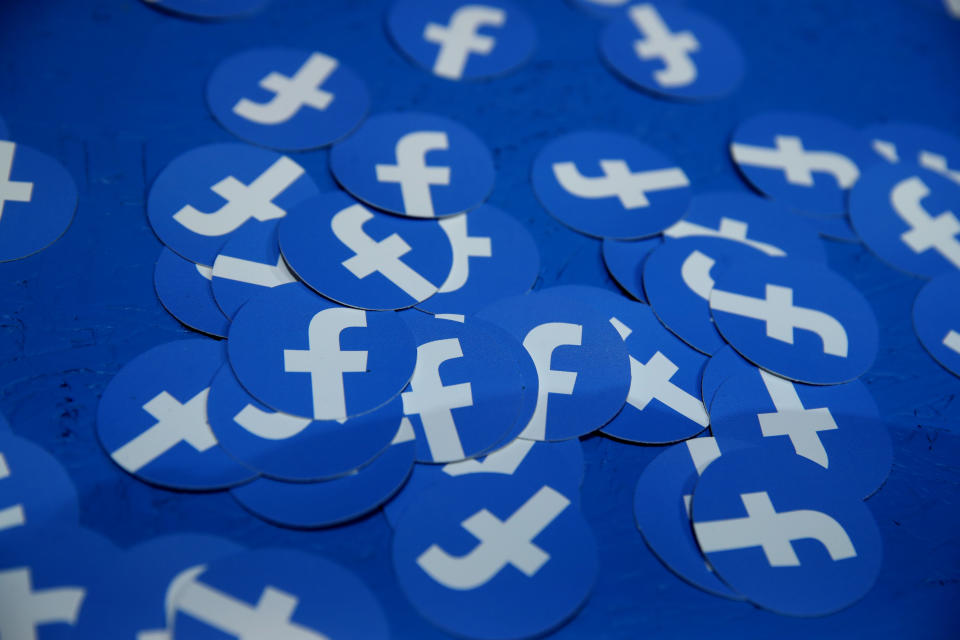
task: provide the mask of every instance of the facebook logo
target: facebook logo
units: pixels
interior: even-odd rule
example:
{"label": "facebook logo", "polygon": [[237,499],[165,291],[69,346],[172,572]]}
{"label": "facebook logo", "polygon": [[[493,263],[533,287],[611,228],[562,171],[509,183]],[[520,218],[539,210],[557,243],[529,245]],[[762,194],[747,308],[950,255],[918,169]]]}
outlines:
{"label": "facebook logo", "polygon": [[461,0],[402,0],[394,4],[388,15],[387,24],[393,43],[413,62],[437,76],[451,81],[472,80],[504,74],[521,65],[531,55],[535,42],[535,31],[532,21],[520,8],[505,0],[487,0],[483,2],[465,2]]}
{"label": "facebook logo", "polygon": [[325,146],[345,136],[359,124],[369,110],[369,95],[364,83],[356,73],[336,58],[321,52],[279,48],[249,50],[227,58],[213,72],[207,84],[207,101],[215,118],[228,130],[242,139],[264,146],[281,150],[306,150]]}
{"label": "facebook logo", "polygon": [[[497,474],[469,474],[430,485],[407,509],[395,530],[393,554],[396,571],[402,589],[415,606],[429,621],[451,632],[489,637],[528,637],[544,633],[570,616],[591,590],[596,567],[596,545],[571,497],[541,480]],[[494,613],[483,603],[500,602]]]}
{"label": "facebook logo", "polygon": [[404,211],[414,217],[434,217],[435,215],[430,189],[431,185],[449,186],[450,182],[450,168],[446,166],[429,167],[426,163],[427,152],[450,149],[447,134],[442,131],[417,131],[405,135],[397,141],[395,153],[396,157],[396,164],[377,164],[375,168],[378,181],[397,184],[400,188]]}
{"label": "facebook logo", "polygon": [[740,82],[744,69],[743,57],[738,45],[722,26],[700,13],[661,2],[650,2],[634,5],[619,11],[601,35],[601,53],[617,73],[633,84],[661,95],[694,99],[707,99],[721,97],[732,91]]}
{"label": "facebook logo", "polygon": [[889,163],[896,164],[901,162],[922,167],[960,184],[960,139],[943,131],[922,124],[901,122],[891,122],[869,127],[863,133],[868,138],[874,152]]}
{"label": "facebook logo", "polygon": [[0,633],[2,637],[32,639],[37,638],[41,628],[51,625],[75,625],[87,590],[78,586],[67,586],[44,589],[34,589],[31,567],[18,567],[9,569],[0,569],[0,591],[4,594],[0,602]]}
{"label": "facebook logo", "polygon": [[912,311],[913,327],[920,342],[930,355],[942,366],[955,375],[960,375],[960,297],[956,296],[960,288],[960,272],[952,270],[934,278],[921,289],[914,302]]}

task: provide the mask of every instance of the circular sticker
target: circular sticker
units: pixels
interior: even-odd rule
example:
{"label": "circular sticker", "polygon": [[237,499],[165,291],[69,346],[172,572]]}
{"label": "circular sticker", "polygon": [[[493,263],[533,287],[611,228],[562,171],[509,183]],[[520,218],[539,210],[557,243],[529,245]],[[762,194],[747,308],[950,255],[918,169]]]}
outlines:
{"label": "circular sticker", "polygon": [[636,239],[655,235],[679,220],[687,211],[691,193],[689,180],[685,172],[660,152],[627,135],[601,131],[583,131],[564,135],[547,144],[539,153],[533,163],[531,180],[538,199],[551,215],[562,223],[584,234],[601,238]]}
{"label": "circular sticker", "polygon": [[213,377],[225,362],[225,344],[210,339],[189,339],[162,344],[142,354],[124,366],[109,383],[100,400],[97,417],[97,434],[103,447],[117,465],[143,481],[166,488],[189,490],[210,490],[226,488],[249,480],[258,474],[238,462],[219,447],[207,417],[207,399]]}
{"label": "circular sticker", "polygon": [[343,420],[381,407],[397,395],[412,377],[417,352],[410,331],[398,315],[343,307],[318,296],[299,283],[290,283],[261,293],[241,308],[231,326],[228,344],[230,363],[239,381],[252,396],[276,410],[317,420]]}
{"label": "circular sticker", "polygon": [[728,268],[719,270],[710,298],[710,306],[715,323],[723,337],[746,359],[767,370],[790,379],[815,384],[835,384],[855,379],[869,369],[877,356],[879,328],[870,304],[853,285],[821,264],[796,260],[769,258],[751,258],[737,261]]}
{"label": "circular sticker", "polygon": [[147,214],[154,232],[164,244],[188,260],[210,267],[232,233],[243,226],[260,224],[283,218],[294,205],[319,193],[317,187],[301,166],[288,157],[271,151],[237,143],[207,145],[193,149],[176,158],[159,174],[150,189],[147,204]]}
{"label": "circular sticker", "polygon": [[213,380],[208,401],[208,413],[211,426],[221,446],[236,459],[266,476],[275,479],[298,482],[325,480],[346,474],[367,463],[386,449],[395,434],[402,415],[400,399],[396,398],[376,410],[345,420],[314,420],[286,413],[273,411],[250,396],[237,380],[231,367],[225,365]]}
{"label": "circular sticker", "polygon": [[321,52],[282,48],[261,48],[238,53],[221,62],[210,76],[206,92],[207,102],[214,117],[224,128],[245,141],[279,150],[300,151],[326,146],[344,137],[357,127],[369,109],[370,97],[364,82],[351,69],[336,58]]}
{"label": "circular sticker", "polygon": [[903,162],[919,166],[939,174],[960,184],[960,139],[947,133],[922,124],[902,122],[889,122],[869,127],[863,132],[870,141],[872,147],[876,154],[891,163]]}
{"label": "circular sticker", "polygon": [[846,214],[846,193],[856,182],[862,170],[876,161],[866,138],[855,130],[834,119],[818,115],[795,112],[767,112],[752,117],[741,123],[733,133],[730,149],[732,159],[743,176],[759,191],[799,212],[840,216]]}
{"label": "circular sticker", "polygon": [[9,533],[26,527],[36,531],[58,525],[76,524],[78,519],[78,503],[77,492],[69,475],[57,459],[39,447],[8,432],[0,431],[0,540]]}
{"label": "circular sticker", "polygon": [[702,398],[709,412],[716,393],[722,383],[738,374],[751,372],[756,370],[756,366],[747,361],[734,349],[730,345],[725,345],[715,352],[707,362],[703,370],[701,384],[701,392]]}
{"label": "circular sticker", "polygon": [[631,6],[608,24],[601,34],[600,51],[605,61],[620,76],[629,82],[655,94],[672,98],[699,100],[720,98],[732,92],[741,82],[744,73],[745,61],[739,46],[725,28],[704,14],[665,2],[646,2]]}
{"label": "circular sticker", "polygon": [[801,616],[826,615],[840,610],[861,598],[872,587],[880,570],[882,555],[880,534],[868,507],[856,496],[838,488],[836,479],[817,465],[790,452],[762,447],[752,447],[724,454],[705,469],[694,490],[692,510],[693,528],[699,547],[722,580],[753,603],[779,613]]}
{"label": "circular sticker", "polygon": [[423,302],[435,294],[451,272],[453,251],[446,234],[436,221],[406,219],[372,211],[342,192],[333,192],[303,203],[280,226],[280,247],[284,257],[294,273],[320,294],[346,305],[375,310],[392,310],[406,308]]}
{"label": "circular sticker", "polygon": [[166,310],[176,319],[189,328],[220,338],[226,337],[229,323],[214,298],[211,286],[212,270],[208,267],[194,263],[181,257],[165,247],[161,253],[154,270],[154,283],[158,298]]}
{"label": "circular sticker", "polygon": [[393,42],[401,52],[417,65],[439,77],[454,81],[483,79],[504,74],[522,65],[532,55],[536,40],[536,31],[533,22],[518,6],[504,0],[484,0],[483,4],[457,0],[396,0],[387,15],[387,30]]}
{"label": "circular sticker", "polygon": [[634,241],[625,241],[609,239],[604,239],[602,245],[602,254],[605,265],[612,279],[627,293],[640,302],[647,302],[642,280],[643,266],[649,254],[661,244],[661,239],[656,237],[650,239]]}
{"label": "circular sticker", "polygon": [[545,482],[500,475],[475,474],[432,485],[406,512],[397,525],[393,541],[393,565],[402,590],[416,609],[429,621],[448,632],[480,639],[507,639],[539,636],[557,627],[575,614],[592,591],[598,570],[598,558],[595,537],[571,498]]}
{"label": "circular sticker", "polygon": [[336,180],[357,199],[389,212],[415,218],[429,218],[453,215],[475,208],[485,200],[493,187],[495,173],[492,155],[483,141],[460,123],[436,115],[412,112],[378,114],[369,118],[357,132],[331,149],[330,166]]}
{"label": "circular sticker", "polygon": [[953,271],[933,279],[921,289],[915,300],[912,313],[914,329],[921,343],[934,359],[954,375],[960,376],[960,272]]}
{"label": "circular sticker", "polygon": [[0,263],[30,256],[47,247],[61,237],[70,225],[77,207],[78,198],[76,185],[67,170],[56,160],[27,146],[6,140],[0,140]]}

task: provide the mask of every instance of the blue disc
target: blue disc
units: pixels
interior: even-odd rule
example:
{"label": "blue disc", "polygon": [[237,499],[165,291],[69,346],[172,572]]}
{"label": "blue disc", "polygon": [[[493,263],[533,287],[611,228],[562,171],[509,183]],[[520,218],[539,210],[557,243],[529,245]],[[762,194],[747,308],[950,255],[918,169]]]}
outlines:
{"label": "blue disc", "polygon": [[707,358],[677,338],[662,326],[648,306],[633,302],[628,316],[625,312],[619,316],[620,328],[629,356],[631,381],[626,403],[622,411],[601,430],[604,434],[625,441],[650,444],[663,444],[677,442],[697,435],[709,425],[709,419],[700,396],[700,377]]}
{"label": "blue disc", "polygon": [[691,195],[690,182],[684,171],[662,153],[628,135],[603,131],[582,131],[564,135],[548,143],[538,154],[533,164],[531,180],[538,199],[551,215],[564,224],[584,234],[601,238],[636,239],[655,235],[673,224],[686,213]]}
{"label": "blue disc", "polygon": [[779,613],[801,616],[825,615],[843,609],[862,597],[872,587],[880,570],[882,555],[880,532],[867,506],[856,496],[841,489],[835,478],[814,463],[788,452],[764,447],[751,447],[723,455],[703,471],[693,494],[692,513],[697,544],[721,579],[751,602]]}
{"label": "blue disc", "polygon": [[640,302],[647,302],[642,280],[643,266],[649,254],[661,244],[661,239],[656,237],[650,239],[634,241],[624,241],[609,239],[605,239],[602,244],[602,254],[605,265],[611,277],[626,292]]}
{"label": "blue disc", "polygon": [[771,257],[789,257],[821,262],[826,262],[826,251],[815,228],[804,219],[792,213],[784,206],[774,201],[741,192],[714,192],[693,196],[688,213],[679,221],[663,232],[666,239],[673,239],[694,236],[718,237],[747,245]]}
{"label": "blue disc", "polygon": [[470,213],[441,219],[438,224],[447,236],[453,252],[453,265],[437,293],[418,305],[419,309],[433,313],[453,313],[470,315],[501,298],[524,293],[531,288],[540,270],[540,256],[536,243],[528,231],[516,218],[490,205],[482,205]]}
{"label": "blue disc", "polygon": [[915,275],[930,277],[960,269],[960,184],[907,163],[893,165],[881,163],[867,170],[849,195],[850,218],[857,233],[870,250],[886,262],[899,269]]}
{"label": "blue disc", "polygon": [[191,490],[223,489],[249,480],[258,474],[238,462],[219,447],[207,418],[207,398],[214,375],[226,362],[225,344],[210,339],[189,339],[162,344],[147,351],[125,365],[112,379],[101,397],[97,417],[97,434],[103,447],[116,464],[139,479],[165,488]]}
{"label": "blue disc", "polygon": [[99,638],[118,637],[143,639],[169,637],[175,594],[184,586],[193,583],[196,576],[203,572],[209,563],[243,551],[243,547],[223,538],[207,535],[187,533],[157,537],[140,544],[125,552],[116,570],[100,577],[84,602],[77,626],[78,638]]}
{"label": "blue disc", "polygon": [[242,227],[233,234],[213,262],[211,285],[216,302],[225,315],[232,318],[243,304],[264,290],[296,281],[280,254],[277,222]]}
{"label": "blue disc", "polygon": [[319,193],[315,183],[295,161],[278,153],[239,143],[204,145],[178,156],[159,174],[150,189],[147,204],[148,218],[155,233],[164,244],[185,258],[203,265],[212,265],[218,253],[233,232],[245,225],[251,226],[283,218],[294,205]]}
{"label": "blue disc", "polygon": [[747,360],[778,375],[802,382],[817,384],[835,384],[855,379],[870,368],[877,356],[879,328],[871,306],[855,286],[823,265],[804,261],[764,257],[740,260],[716,274],[714,287],[710,295],[710,306],[715,323],[722,336]]}
{"label": "blue disc", "polygon": [[721,455],[745,447],[742,443],[708,437],[697,437],[672,446],[661,453],[648,464],[639,478],[634,495],[634,515],[636,524],[651,550],[663,564],[685,581],[712,594],[732,599],[743,598],[719,579],[706,562],[698,546],[692,530],[690,511],[693,491],[700,474]]}
{"label": "blue disc", "polygon": [[932,280],[921,289],[915,300],[912,313],[914,329],[921,343],[934,359],[954,375],[960,376],[960,273],[950,272]]}
{"label": "blue disc", "polygon": [[397,314],[347,308],[320,297],[298,282],[270,289],[256,296],[237,313],[232,324],[228,344],[230,362],[241,384],[258,400],[278,411],[319,420],[336,420],[355,416],[383,406],[401,391],[413,374],[416,358],[416,348],[410,331]]}
{"label": "blue disc", "polygon": [[210,267],[199,265],[183,258],[165,247],[157,261],[154,273],[154,283],[156,292],[161,303],[172,316],[187,327],[217,337],[226,337],[229,325],[229,321],[215,301],[211,285],[212,273]]}
{"label": "blue disc", "polygon": [[738,374],[751,372],[757,369],[754,365],[747,361],[731,346],[725,345],[715,352],[707,362],[703,370],[701,384],[701,395],[706,407],[709,412],[716,393],[722,383]]}
{"label": "blue disc", "polygon": [[32,531],[41,531],[51,526],[76,524],[78,519],[78,503],[77,492],[69,475],[57,459],[39,447],[6,431],[0,431],[0,541],[11,532],[26,528]]}
{"label": "blue disc", "polygon": [[0,139],[0,263],[29,256],[45,248],[60,238],[71,224],[77,205],[77,189],[72,177],[57,160],[24,145]]}
{"label": "blue disc", "polygon": [[390,446],[368,464],[344,476],[320,482],[293,483],[261,478],[232,490],[231,493],[240,505],[258,517],[276,525],[297,528],[315,528],[331,526],[358,518],[376,509],[398,491],[409,476],[414,464],[416,445],[414,432],[407,419],[403,419]]}
{"label": "blue disc", "polygon": [[501,346],[495,335],[485,331],[485,322],[471,318],[463,322],[441,319],[413,310],[403,315],[413,334],[417,347],[417,363],[409,385],[401,394],[404,415],[409,418],[416,435],[418,462],[447,463],[474,457],[492,448],[517,421],[524,389],[522,378],[509,350]]}
{"label": "blue disc", "polygon": [[402,414],[400,399],[396,398],[378,409],[341,422],[337,420],[314,420],[271,410],[250,396],[237,380],[230,366],[224,366],[214,379],[207,404],[211,427],[222,447],[236,459],[264,475],[275,479],[300,482],[325,480],[345,474],[369,462],[386,448],[395,434]]}
{"label": "blue disc", "polygon": [[215,119],[227,130],[245,141],[279,150],[298,151],[326,146],[344,137],[359,125],[369,109],[370,97],[363,80],[340,60],[322,52],[283,48],[259,48],[245,51],[231,56],[218,65],[208,80],[206,95],[208,105]]}
{"label": "blue disc", "polygon": [[349,571],[321,557],[297,550],[268,548],[243,552],[214,560],[196,579],[177,592],[175,599],[175,616],[171,640],[220,640],[227,637],[242,638],[254,637],[320,640],[324,638],[362,638],[372,640],[386,640],[390,635],[385,615],[371,590]]}
{"label": "blue disc", "polygon": [[814,386],[795,383],[767,372],[756,369],[729,379],[722,384],[714,397],[710,411],[712,432],[719,438],[729,438],[752,444],[764,444],[768,450],[779,449],[801,456],[819,465],[836,478],[835,483],[859,497],[867,498],[880,488],[890,472],[893,456],[891,440],[873,397],[862,382],[856,381],[838,385]]}
{"label": "blue disc", "polygon": [[863,131],[863,135],[868,138],[874,151],[881,157],[891,163],[906,163],[922,167],[960,184],[960,139],[947,133],[922,124],[903,122],[889,122],[869,127]]}
{"label": "blue disc", "polygon": [[161,10],[194,18],[209,20],[220,19],[238,18],[250,15],[262,10],[271,0],[142,0],[146,4]]}
{"label": "blue disc", "polygon": [[631,83],[656,94],[672,98],[699,100],[720,98],[734,91],[743,79],[745,65],[744,57],[738,44],[725,28],[704,14],[665,2],[646,2],[629,7],[603,30],[600,40],[600,51],[605,61],[619,75]]}
{"label": "blue disc", "polygon": [[81,637],[76,626],[85,601],[90,597],[104,574],[111,574],[117,570],[121,554],[107,539],[94,532],[74,526],[47,526],[37,530],[24,528],[4,535],[0,550],[0,628],[0,636],[5,640],[69,640]]}
{"label": "blue disc", "polygon": [[501,640],[539,636],[559,626],[577,612],[592,591],[598,570],[598,558],[595,537],[575,504],[574,497],[538,479],[476,473],[431,486],[397,523],[393,544],[393,565],[401,588],[414,607],[433,624],[450,633],[485,640]]}
{"label": "blue disc", "polygon": [[536,32],[533,22],[518,6],[504,0],[485,0],[482,4],[459,0],[396,0],[387,14],[387,30],[393,42],[401,52],[417,65],[439,77],[454,81],[483,79],[504,74],[520,66],[532,55],[536,42]]}
{"label": "blue disc", "polygon": [[645,262],[643,274],[644,286],[650,304],[659,319],[666,327],[692,347],[709,356],[726,344],[714,325],[710,312],[709,297],[713,284],[713,277],[723,266],[764,254],[749,245],[713,237],[691,237],[667,242],[653,251]]}
{"label": "blue disc", "polygon": [[586,305],[575,296],[563,293],[550,295],[548,291],[507,298],[488,307],[478,314],[479,318],[501,326],[523,344],[535,364],[538,376],[538,391],[535,412],[519,437],[536,440],[563,440],[586,434],[603,426],[623,407],[629,385],[629,366],[626,350],[619,335],[603,314]]}
{"label": "blue disc", "polygon": [[773,111],[754,116],[740,123],[732,136],[730,151],[735,165],[752,186],[772,198],[800,212],[841,216],[846,212],[846,193],[856,182],[862,170],[877,161],[866,138],[855,130],[832,118],[806,113]]}
{"label": "blue disc", "polygon": [[557,442],[540,442],[517,438],[505,446],[482,457],[442,465],[416,464],[409,479],[401,491],[384,506],[384,515],[394,529],[405,511],[421,500],[423,492],[435,483],[449,482],[458,477],[475,474],[500,474],[552,485],[579,505],[579,490],[583,477],[583,453],[579,440],[573,439]]}
{"label": "blue disc", "polygon": [[463,125],[438,115],[412,112],[378,114],[368,119],[358,131],[332,148],[330,156],[330,167],[336,180],[357,199],[389,212],[417,218],[427,218],[447,216],[474,209],[485,200],[493,187],[495,172],[491,153],[483,141]]}
{"label": "blue disc", "polygon": [[327,297],[346,305],[375,310],[390,310],[406,308],[423,302],[435,294],[447,279],[453,264],[453,252],[447,236],[436,221],[406,219],[370,210],[343,192],[332,192],[300,204],[280,226],[280,248],[291,270],[312,288]]}

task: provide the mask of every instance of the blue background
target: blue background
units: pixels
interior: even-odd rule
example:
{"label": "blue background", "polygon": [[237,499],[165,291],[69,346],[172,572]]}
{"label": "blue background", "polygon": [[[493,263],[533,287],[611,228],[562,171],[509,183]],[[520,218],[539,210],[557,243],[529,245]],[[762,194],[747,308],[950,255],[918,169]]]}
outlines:
{"label": "blue background", "polygon": [[[960,23],[920,0],[877,0],[871,4],[810,0],[795,3],[687,1],[724,24],[743,47],[748,66],[742,87],[726,100],[693,105],[653,99],[624,85],[603,66],[595,50],[602,23],[558,0],[526,0],[525,6],[539,28],[539,45],[531,62],[515,73],[488,83],[451,83],[415,68],[393,49],[382,29],[387,0],[274,1],[258,18],[218,24],[196,23],[161,14],[136,0],[49,1],[45,3],[5,3],[0,41],[0,70],[0,112],[17,140],[58,158],[74,176],[80,191],[79,211],[67,235],[36,256],[0,266],[0,407],[17,433],[41,444],[65,464],[79,489],[83,523],[126,547],[163,533],[191,531],[222,535],[247,546],[295,546],[335,559],[362,578],[378,595],[396,637],[443,638],[404,600],[390,567],[390,529],[380,512],[352,525],[314,533],[276,529],[244,513],[227,494],[193,495],[156,490],[128,476],[101,451],[93,431],[97,398],[120,366],[153,345],[189,335],[160,305],[152,287],[153,265],[160,248],[144,216],[144,189],[170,159],[202,143],[233,141],[210,117],[203,99],[206,77],[224,56],[254,46],[321,47],[349,64],[368,82],[376,110],[410,107],[453,115],[480,135],[494,151],[498,172],[491,202],[521,219],[538,241],[543,263],[537,288],[558,283],[601,284],[613,289],[600,256],[600,243],[562,227],[539,206],[528,181],[530,163],[541,146],[563,132],[590,126],[618,129],[667,151],[686,170],[697,193],[718,189],[747,189],[728,159],[726,141],[738,120],[768,108],[802,109],[833,115],[859,128],[884,119],[920,121],[949,131],[960,126],[960,99],[953,60],[960,59]],[[864,379],[890,424],[895,450],[894,468],[885,486],[867,502],[879,523],[885,550],[879,582],[861,602],[832,617],[806,620],[783,617],[701,593],[676,578],[656,560],[633,523],[632,494],[641,469],[662,449],[627,445],[596,436],[584,440],[583,512],[602,544],[598,584],[584,611],[556,634],[557,638],[633,639],[639,635],[683,638],[724,634],[740,638],[806,638],[814,635],[949,638],[960,626],[954,604],[960,596],[960,553],[955,542],[960,518],[960,382],[931,359],[915,338],[910,317],[912,301],[923,282],[885,266],[862,246],[829,242],[829,264],[864,292],[879,317],[881,352]],[[325,152],[293,155],[325,190],[333,187]]]}

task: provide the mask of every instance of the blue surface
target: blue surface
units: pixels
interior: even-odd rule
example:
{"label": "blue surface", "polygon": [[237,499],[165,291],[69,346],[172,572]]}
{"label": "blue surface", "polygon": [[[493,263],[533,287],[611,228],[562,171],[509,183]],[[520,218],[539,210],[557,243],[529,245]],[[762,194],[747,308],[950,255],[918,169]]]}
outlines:
{"label": "blue surface", "polygon": [[[771,108],[804,109],[833,115],[861,128],[891,116],[950,130],[960,128],[960,103],[954,69],[943,61],[960,59],[960,23],[947,19],[941,6],[929,9],[904,0],[879,0],[870,6],[817,0],[789,3],[687,1],[722,22],[740,42],[750,66],[739,91],[727,100],[694,105],[655,100],[619,82],[597,59],[596,42],[603,23],[561,1],[531,0],[524,3],[540,30],[540,45],[529,65],[492,83],[451,83],[430,76],[403,60],[382,33],[387,1],[306,3],[274,0],[260,18],[213,24],[179,20],[133,1],[6,3],[0,45],[4,58],[23,62],[0,67],[0,111],[19,140],[58,158],[76,179],[80,193],[79,211],[68,234],[31,258],[0,265],[0,407],[18,434],[39,442],[65,465],[79,489],[82,522],[127,547],[163,533],[194,531],[221,535],[249,547],[293,546],[336,558],[378,592],[395,636],[430,640],[447,637],[410,608],[390,568],[390,527],[379,513],[348,526],[313,533],[278,529],[248,515],[227,495],[177,494],[149,487],[120,471],[100,449],[93,430],[98,396],[123,364],[154,345],[192,335],[163,310],[152,289],[153,266],[160,247],[144,216],[144,190],[165,164],[200,143],[233,141],[210,117],[202,96],[208,75],[220,60],[255,43],[313,48],[322,36],[325,50],[348,62],[368,81],[377,110],[415,108],[450,113],[476,131],[495,152],[498,174],[491,202],[521,220],[538,242],[542,259],[537,288],[559,283],[599,284],[615,289],[604,268],[598,242],[564,228],[539,207],[528,181],[530,163],[541,146],[561,133],[591,125],[628,132],[671,152],[688,173],[697,192],[747,188],[730,163],[725,144],[735,124],[752,113]],[[867,502],[878,520],[885,549],[879,583],[859,603],[833,616],[814,620],[783,617],[701,593],[662,568],[635,528],[631,507],[635,481],[660,448],[630,446],[598,436],[583,441],[586,469],[581,498],[585,516],[602,544],[597,588],[584,610],[554,637],[634,640],[638,634],[671,638],[717,635],[751,639],[841,636],[953,638],[960,627],[954,605],[960,596],[960,554],[954,541],[960,521],[960,380],[939,366],[918,343],[911,326],[911,301],[924,283],[887,267],[860,245],[827,242],[829,264],[864,292],[878,316],[882,349],[864,379],[889,424],[895,448],[894,466],[886,485]],[[295,156],[324,189],[333,189],[325,152]]]}

